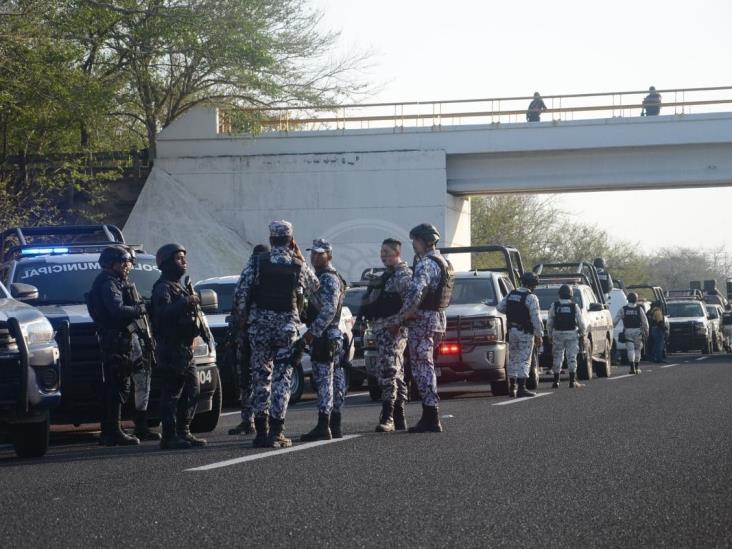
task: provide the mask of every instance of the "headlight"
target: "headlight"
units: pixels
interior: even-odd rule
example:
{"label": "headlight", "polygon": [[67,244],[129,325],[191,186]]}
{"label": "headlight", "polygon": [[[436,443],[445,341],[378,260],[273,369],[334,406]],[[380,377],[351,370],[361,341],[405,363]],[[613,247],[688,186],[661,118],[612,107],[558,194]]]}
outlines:
{"label": "headlight", "polygon": [[28,324],[23,328],[23,332],[26,338],[28,345],[37,345],[50,343],[54,337],[54,331],[52,326],[46,318],[41,318]]}
{"label": "headlight", "polygon": [[193,353],[194,357],[205,357],[209,355],[209,346],[201,336],[197,336],[194,340],[193,347]]}

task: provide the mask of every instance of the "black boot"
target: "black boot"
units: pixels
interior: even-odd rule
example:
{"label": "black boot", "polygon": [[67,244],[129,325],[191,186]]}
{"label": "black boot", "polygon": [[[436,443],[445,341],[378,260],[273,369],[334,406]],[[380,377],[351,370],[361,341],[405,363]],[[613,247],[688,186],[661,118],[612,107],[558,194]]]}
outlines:
{"label": "black boot", "polygon": [[340,412],[333,412],[330,417],[330,430],[333,438],[342,438],[343,436],[341,428],[341,421],[342,417]]}
{"label": "black boot", "polygon": [[179,438],[189,443],[194,447],[205,447],[207,444],[207,440],[199,438],[192,434],[190,430],[191,419],[179,419],[178,422],[177,434]]}
{"label": "black boot", "polygon": [[405,416],[404,402],[396,402],[394,406],[393,418],[395,430],[402,431],[407,429],[406,417]]}
{"label": "black boot", "polygon": [[509,396],[512,398],[516,398],[517,393],[516,384],[516,378],[510,378],[509,381]]}
{"label": "black boot", "polygon": [[382,402],[382,410],[379,422],[379,424],[376,428],[376,432],[395,432],[394,411],[395,407],[393,402],[389,401]]}
{"label": "black boot", "polygon": [[254,421],[250,420],[242,420],[236,427],[229,429],[228,434],[231,435],[248,435],[255,432],[255,426]]}
{"label": "black boot", "polygon": [[634,372],[636,375],[641,373],[641,371],[639,367],[639,362],[636,362],[634,368],[635,371]]}
{"label": "black boot", "polygon": [[516,395],[518,397],[516,398],[533,397],[537,394],[526,389],[526,378],[518,378],[518,390]]}
{"label": "black boot", "polygon": [[635,363],[630,363],[630,367],[629,374],[635,374]]}
{"label": "black boot", "polygon": [[576,381],[576,372],[570,372],[569,377],[570,375],[569,387],[572,388],[582,387],[583,385],[580,383]]}
{"label": "black boot", "polygon": [[269,420],[268,416],[258,416],[254,418],[254,423],[256,432],[256,436],[253,442],[253,447],[260,448],[267,447],[268,430],[268,426]]}
{"label": "black boot", "polygon": [[315,428],[300,437],[302,442],[320,440],[329,440],[332,438],[331,431],[329,426],[330,416],[324,413],[318,413],[318,422]]}
{"label": "black boot", "polygon": [[147,422],[147,410],[138,410],[135,412],[134,423],[135,424],[134,435],[141,441],[157,441],[161,440],[161,434],[151,431]]}
{"label": "black boot", "polygon": [[439,411],[437,407],[427,406],[423,405],[423,413],[421,418],[415,426],[409,428],[409,433],[439,432],[443,430],[439,419]]}
{"label": "black boot", "polygon": [[554,373],[553,377],[553,381],[552,388],[554,389],[559,388],[560,374],[558,373]]}
{"label": "black boot", "polygon": [[121,405],[118,401],[107,408],[107,416],[105,421],[102,425],[102,433],[100,437],[99,444],[103,446],[124,446],[139,445],[140,441],[137,437],[129,435],[122,430],[120,425],[121,415]]}
{"label": "black boot", "polygon": [[283,432],[284,430],[284,420],[282,419],[270,418],[270,430],[266,442],[266,447],[277,448],[286,448],[292,446],[292,441],[284,436]]}
{"label": "black boot", "polygon": [[162,427],[162,438],[160,442],[160,449],[172,449],[174,450],[191,448],[191,443],[178,437],[176,430],[175,424],[166,424],[164,423]]}

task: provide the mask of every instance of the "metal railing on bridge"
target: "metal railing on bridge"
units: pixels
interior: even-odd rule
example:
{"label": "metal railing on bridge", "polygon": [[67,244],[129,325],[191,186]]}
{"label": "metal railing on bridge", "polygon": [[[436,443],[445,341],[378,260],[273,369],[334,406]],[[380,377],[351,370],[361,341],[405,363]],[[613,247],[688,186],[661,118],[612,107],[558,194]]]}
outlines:
{"label": "metal railing on bridge", "polygon": [[[219,133],[331,130],[389,128],[399,131],[409,128],[437,128],[469,124],[505,124],[526,122],[528,105],[534,96],[513,97],[383,103],[370,103],[343,105],[303,106],[282,106],[267,108],[222,109],[220,113]],[[641,116],[644,98],[649,90],[612,92],[547,95],[541,96],[547,108],[541,115],[542,122],[556,122],[589,119],[635,117]],[[660,115],[680,115],[696,113],[729,111],[732,104],[732,85],[700,88],[659,89],[662,99]]]}

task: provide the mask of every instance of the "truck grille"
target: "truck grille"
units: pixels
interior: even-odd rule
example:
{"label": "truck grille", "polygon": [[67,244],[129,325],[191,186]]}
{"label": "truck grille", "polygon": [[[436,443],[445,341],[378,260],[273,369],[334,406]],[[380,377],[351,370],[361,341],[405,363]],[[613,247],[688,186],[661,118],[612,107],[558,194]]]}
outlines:
{"label": "truck grille", "polygon": [[10,358],[0,360],[0,404],[5,405],[12,404],[17,402],[18,397],[21,386],[21,379],[22,367],[19,359]]}
{"label": "truck grille", "polygon": [[[62,399],[61,407],[75,407],[100,402],[102,395],[102,375],[101,354],[96,335],[95,325],[91,323],[71,324],[69,328],[70,346],[59,339],[58,343],[61,351],[61,373]],[[57,326],[53,327],[58,330]]]}
{"label": "truck grille", "polygon": [[454,339],[458,339],[463,346],[490,342],[503,341],[503,335],[502,324],[499,318],[491,317],[448,317],[446,324],[446,338]]}
{"label": "truck grille", "polygon": [[12,338],[9,332],[8,326],[6,322],[0,322],[0,352],[15,352],[18,350],[16,342],[14,338]]}

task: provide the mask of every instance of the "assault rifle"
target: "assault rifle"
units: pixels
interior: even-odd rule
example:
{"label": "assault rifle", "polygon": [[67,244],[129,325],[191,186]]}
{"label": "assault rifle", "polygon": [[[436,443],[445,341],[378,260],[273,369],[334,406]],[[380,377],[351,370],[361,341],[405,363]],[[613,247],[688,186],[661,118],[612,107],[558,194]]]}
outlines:
{"label": "assault rifle", "polygon": [[134,282],[128,281],[127,286],[130,296],[135,304],[141,312],[140,317],[132,321],[128,326],[129,332],[137,334],[144,354],[149,357],[151,366],[155,366],[155,341],[153,336],[149,314],[144,300],[135,286]]}
{"label": "assault rifle", "polygon": [[[200,335],[205,342],[210,345],[211,341],[211,336],[202,310],[199,304],[195,304],[193,313],[194,315],[194,323],[197,328]],[[190,296],[197,295],[191,283],[190,277],[186,276],[185,281],[185,286]]]}

